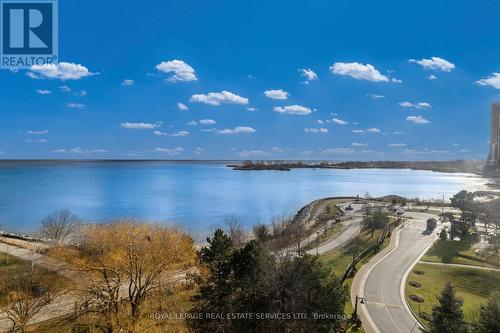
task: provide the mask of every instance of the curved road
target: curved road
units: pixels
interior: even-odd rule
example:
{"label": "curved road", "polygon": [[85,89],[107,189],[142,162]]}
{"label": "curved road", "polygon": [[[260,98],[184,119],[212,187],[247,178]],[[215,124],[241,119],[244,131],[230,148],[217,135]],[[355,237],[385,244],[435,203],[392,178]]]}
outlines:
{"label": "curved road", "polygon": [[414,217],[413,221],[409,220],[399,232],[397,246],[389,252],[369,269],[361,283],[361,294],[365,299],[365,305],[358,304],[358,311],[362,311],[369,322],[367,326],[371,326],[372,330],[366,332],[395,333],[406,333],[422,331],[408,308],[404,298],[404,285],[407,273],[424,252],[433,242],[436,236],[437,229],[431,234],[425,232],[427,219],[436,216],[432,214],[411,212],[404,215]]}

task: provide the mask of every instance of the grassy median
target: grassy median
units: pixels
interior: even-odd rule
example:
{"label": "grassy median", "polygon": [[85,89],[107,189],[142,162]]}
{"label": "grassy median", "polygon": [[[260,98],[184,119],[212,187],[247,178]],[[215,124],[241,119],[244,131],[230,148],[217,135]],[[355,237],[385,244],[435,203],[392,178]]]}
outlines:
{"label": "grassy median", "polygon": [[[415,295],[423,298],[423,303],[420,303],[420,312],[425,314],[419,317],[426,326],[430,323],[426,318],[426,314],[432,314],[432,307],[438,304],[438,298],[446,282],[451,281],[456,289],[457,296],[463,300],[463,309],[466,320],[470,322],[476,319],[480,305],[485,303],[490,293],[500,286],[500,272],[474,268],[418,263],[409,275],[406,286],[406,296]],[[408,302],[415,314],[419,314],[419,303],[409,300]],[[410,286],[409,282],[417,282],[421,287]]]}
{"label": "grassy median", "polygon": [[478,242],[478,235],[475,233],[467,236],[462,240],[458,241],[442,240],[438,240],[422,258],[421,261],[433,262],[450,263],[486,267],[500,267],[500,255],[484,251],[476,251],[474,244]]}

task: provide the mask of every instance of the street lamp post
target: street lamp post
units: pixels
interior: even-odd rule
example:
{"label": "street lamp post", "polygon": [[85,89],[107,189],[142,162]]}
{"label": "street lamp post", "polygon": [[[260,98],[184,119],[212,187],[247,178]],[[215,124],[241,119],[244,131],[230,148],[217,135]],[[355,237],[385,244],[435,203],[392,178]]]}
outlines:
{"label": "street lamp post", "polygon": [[353,313],[354,318],[357,318],[357,313],[358,305],[358,301],[360,304],[364,304],[365,303],[365,299],[364,297],[360,297],[357,295],[356,294],[355,304],[354,315]]}
{"label": "street lamp post", "polygon": [[318,255],[319,249],[319,231],[316,232],[317,236],[317,242],[316,255]]}

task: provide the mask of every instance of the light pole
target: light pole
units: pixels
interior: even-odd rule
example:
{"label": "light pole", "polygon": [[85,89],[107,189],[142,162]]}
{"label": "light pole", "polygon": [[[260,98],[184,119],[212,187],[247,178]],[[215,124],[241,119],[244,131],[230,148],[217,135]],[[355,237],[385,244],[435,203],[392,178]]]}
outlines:
{"label": "light pole", "polygon": [[316,255],[318,255],[319,247],[319,231],[316,232],[317,236],[317,242]]}
{"label": "light pole", "polygon": [[355,304],[354,315],[353,313],[354,318],[357,318],[357,313],[358,305],[358,301],[361,304],[365,304],[365,299],[364,297],[360,297],[356,294]]}

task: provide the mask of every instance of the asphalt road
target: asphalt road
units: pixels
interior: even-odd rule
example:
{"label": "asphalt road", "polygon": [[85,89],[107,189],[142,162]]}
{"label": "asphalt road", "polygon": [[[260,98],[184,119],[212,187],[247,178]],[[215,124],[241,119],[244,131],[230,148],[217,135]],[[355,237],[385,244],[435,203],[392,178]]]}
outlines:
{"label": "asphalt road", "polygon": [[372,324],[382,333],[401,333],[420,332],[420,327],[406,305],[401,292],[405,278],[405,274],[426,249],[434,240],[437,229],[431,234],[425,232],[427,219],[436,216],[431,214],[411,212],[404,215],[414,216],[414,220],[405,222],[407,224],[400,232],[397,247],[376,263],[368,273],[362,289],[366,304],[357,306],[365,307],[365,311],[371,319]]}

